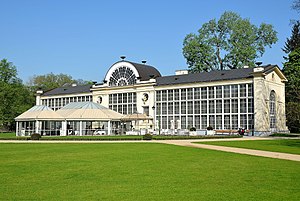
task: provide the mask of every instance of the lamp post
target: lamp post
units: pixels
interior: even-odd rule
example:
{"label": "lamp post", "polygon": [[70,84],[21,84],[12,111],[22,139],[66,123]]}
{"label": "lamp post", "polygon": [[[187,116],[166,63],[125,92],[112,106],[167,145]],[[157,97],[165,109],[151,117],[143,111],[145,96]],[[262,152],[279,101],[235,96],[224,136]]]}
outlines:
{"label": "lamp post", "polygon": [[[160,136],[160,113],[158,113],[158,133]],[[152,107],[152,108],[154,112],[154,117],[155,115],[155,106]],[[156,118],[154,119],[156,120]],[[154,122],[156,123],[156,121]]]}

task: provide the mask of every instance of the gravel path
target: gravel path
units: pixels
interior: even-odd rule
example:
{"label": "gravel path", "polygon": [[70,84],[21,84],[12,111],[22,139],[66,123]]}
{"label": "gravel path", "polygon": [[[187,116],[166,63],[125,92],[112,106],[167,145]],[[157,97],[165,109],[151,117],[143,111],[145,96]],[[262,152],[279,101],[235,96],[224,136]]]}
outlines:
{"label": "gravel path", "polygon": [[[296,161],[300,161],[300,155],[294,154],[285,153],[277,152],[266,151],[249,149],[241,148],[230,147],[211,145],[194,143],[197,142],[201,142],[201,140],[196,140],[198,141],[192,140],[178,141],[172,140],[168,140],[160,143],[171,144],[181,146],[185,146],[190,147],[207,149],[214,150],[229,152],[243,154],[249,155],[266,157],[273,158],[288,160]],[[271,140],[268,138],[261,138],[257,139],[245,138],[240,138],[240,140],[267,140],[265,139]],[[205,141],[218,141],[216,140],[202,140],[202,142]],[[224,140],[220,140],[223,141],[232,141],[232,139]],[[234,140],[238,141],[238,138]]]}

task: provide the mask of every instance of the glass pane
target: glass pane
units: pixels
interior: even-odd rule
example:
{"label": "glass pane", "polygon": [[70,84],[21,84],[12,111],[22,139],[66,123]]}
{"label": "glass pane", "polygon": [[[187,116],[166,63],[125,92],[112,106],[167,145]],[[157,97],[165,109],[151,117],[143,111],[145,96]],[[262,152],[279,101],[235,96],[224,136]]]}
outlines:
{"label": "glass pane", "polygon": [[216,98],[222,98],[222,86],[217,86],[216,89]]}
{"label": "glass pane", "polygon": [[248,84],[248,97],[253,97],[253,84]]}
{"label": "glass pane", "polygon": [[193,114],[193,102],[192,101],[188,101],[188,114]]}
{"label": "glass pane", "polygon": [[168,90],[168,99],[169,101],[173,101],[173,90]]}
{"label": "glass pane", "polygon": [[231,85],[231,97],[238,97],[238,85]]}
{"label": "glass pane", "polygon": [[207,112],[207,101],[201,101],[201,112],[202,114],[206,114]]}
{"label": "glass pane", "polygon": [[209,87],[209,98],[213,99],[214,98],[216,97],[213,95],[215,95],[214,92],[214,87]]}
{"label": "glass pane", "polygon": [[200,99],[200,88],[194,88],[194,99]]}
{"label": "glass pane", "polygon": [[201,99],[207,99],[207,88],[205,87],[206,88],[201,88]]}
{"label": "glass pane", "polygon": [[240,99],[240,113],[246,113],[247,111],[247,106],[246,99]]}
{"label": "glass pane", "polygon": [[186,114],[186,102],[181,102],[181,114]]}
{"label": "glass pane", "polygon": [[194,104],[194,113],[196,114],[200,114],[200,101],[195,101]]}
{"label": "glass pane", "polygon": [[189,101],[190,100],[194,99],[193,98],[193,88],[188,88],[187,91]]}
{"label": "glass pane", "polygon": [[240,97],[246,97],[246,84],[241,84],[240,87]]}
{"label": "glass pane", "polygon": [[186,100],[186,89],[181,89],[181,100]]}
{"label": "glass pane", "polygon": [[230,85],[226,85],[225,87],[224,85],[224,98],[230,98]]}
{"label": "glass pane", "polygon": [[231,102],[231,112],[234,113],[238,113],[238,99],[232,99]]}

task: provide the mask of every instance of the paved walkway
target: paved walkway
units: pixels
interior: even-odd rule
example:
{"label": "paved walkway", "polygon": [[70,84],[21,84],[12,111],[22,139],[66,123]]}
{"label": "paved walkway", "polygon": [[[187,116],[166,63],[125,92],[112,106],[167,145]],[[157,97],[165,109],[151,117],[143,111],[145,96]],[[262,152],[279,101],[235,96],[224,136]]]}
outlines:
{"label": "paved walkway", "polygon": [[296,161],[300,161],[300,155],[276,152],[256,150],[242,148],[238,148],[221,146],[202,144],[195,143],[195,142],[214,141],[235,141],[258,140],[266,140],[277,139],[273,138],[253,137],[245,137],[243,138],[236,138],[214,139],[210,139],[188,140],[163,140],[141,141],[131,141],[127,140],[113,141],[34,141],[12,140],[0,140],[0,143],[155,143],[170,144],[174,145],[190,147],[208,149],[222,151],[242,154],[258,156],[273,158],[288,160]]}
{"label": "paved walkway", "polygon": [[285,153],[277,152],[266,151],[250,149],[241,148],[229,147],[212,145],[202,144],[195,143],[195,142],[212,141],[228,141],[255,140],[270,140],[270,138],[257,138],[259,139],[253,138],[239,138],[235,139],[225,139],[219,140],[221,139],[207,140],[167,140],[160,143],[171,144],[181,146],[185,146],[190,147],[207,149],[214,150],[229,152],[243,154],[249,155],[266,157],[273,158],[288,160],[296,161],[300,161],[300,155],[294,154]]}

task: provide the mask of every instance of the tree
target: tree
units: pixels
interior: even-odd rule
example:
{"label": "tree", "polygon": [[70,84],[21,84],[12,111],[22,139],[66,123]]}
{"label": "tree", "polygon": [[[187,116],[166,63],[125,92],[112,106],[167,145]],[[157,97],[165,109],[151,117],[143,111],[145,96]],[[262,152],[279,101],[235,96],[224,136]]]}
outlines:
{"label": "tree", "polygon": [[191,71],[195,72],[230,69],[243,67],[244,65],[253,66],[257,58],[263,55],[266,46],[271,47],[271,45],[277,42],[277,32],[274,30],[272,25],[263,23],[258,27],[250,23],[249,19],[244,19],[234,12],[224,12],[219,20],[213,19],[203,25],[198,31],[198,35],[191,33],[186,36],[183,43],[183,54]]}
{"label": "tree", "polygon": [[300,102],[300,48],[297,48],[289,54],[288,59],[288,61],[284,63],[283,71],[288,81],[286,84],[286,101],[289,102],[291,101],[296,102]]}
{"label": "tree", "polygon": [[300,12],[300,0],[294,0],[293,4],[292,5],[292,9],[297,10],[295,11]]}
{"label": "tree", "polygon": [[34,97],[32,93],[28,89],[28,88],[23,85],[21,80],[17,76],[17,70],[15,66],[10,62],[5,59],[0,61],[0,128],[11,130],[14,128],[15,123],[14,118],[28,109],[34,104]]}
{"label": "tree", "polygon": [[[283,50],[286,54],[292,53],[291,52],[298,48],[300,48],[300,21],[297,21],[293,26],[292,30],[292,34],[290,38],[287,38],[287,42],[286,40],[285,45],[284,47]],[[287,59],[286,57],[283,58]]]}
{"label": "tree", "polygon": [[38,88],[45,90],[48,90],[62,86],[74,83],[74,82],[71,76],[69,75],[64,74],[60,74],[56,75],[52,73],[44,75],[34,75],[30,80],[28,84],[28,85],[32,87],[35,92]]}
{"label": "tree", "polygon": [[291,132],[300,132],[300,115],[299,117],[300,111],[300,48],[298,48],[294,50],[289,54],[287,62],[284,63],[283,71],[288,81],[286,84],[286,106],[287,126],[290,128]]}
{"label": "tree", "polygon": [[286,109],[287,125],[291,132],[294,133],[300,133],[300,103],[298,102],[289,102],[287,103],[286,104]]}
{"label": "tree", "polygon": [[7,83],[11,83],[18,82],[19,80],[17,77],[17,70],[15,66],[10,62],[9,63],[6,59],[2,59],[0,62],[0,82]]}
{"label": "tree", "polygon": [[30,86],[32,91],[35,91],[40,88],[41,89],[45,91],[48,90],[63,86],[69,86],[73,84],[83,85],[93,83],[89,81],[84,81],[81,79],[76,80],[72,78],[72,76],[64,74],[57,74],[49,73],[51,74],[41,75],[37,75],[33,76],[29,81],[27,85]]}

